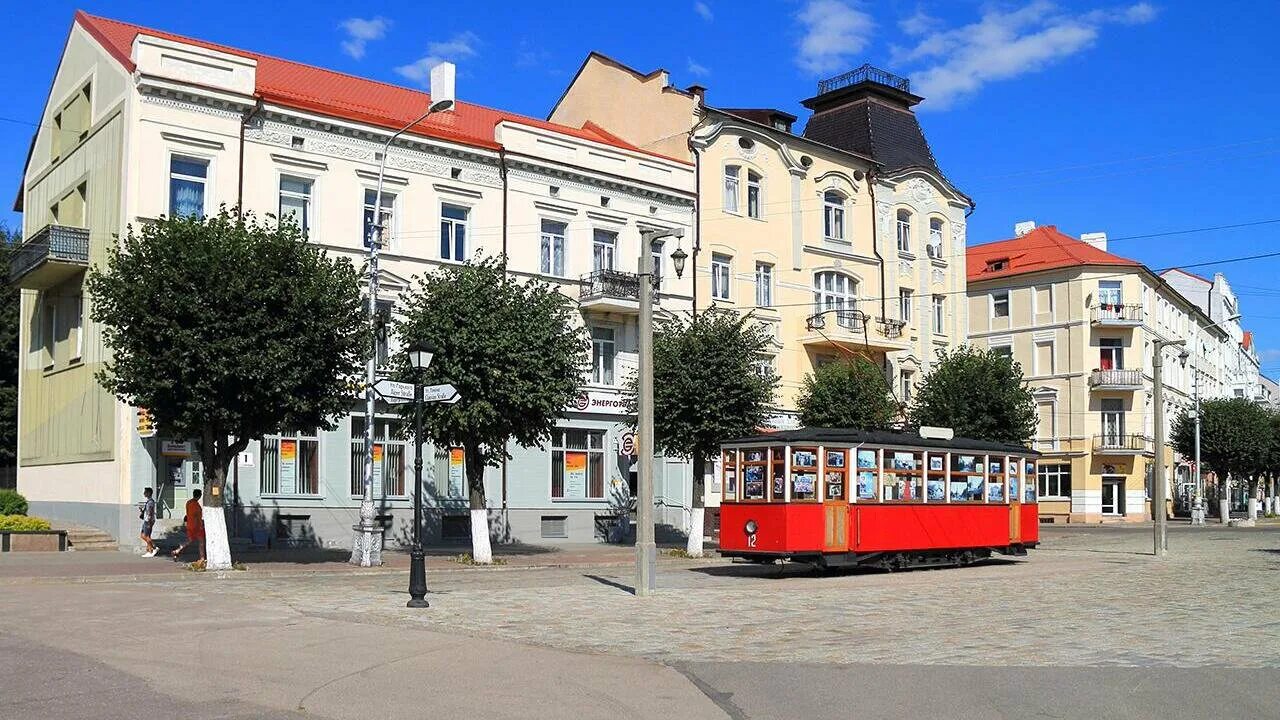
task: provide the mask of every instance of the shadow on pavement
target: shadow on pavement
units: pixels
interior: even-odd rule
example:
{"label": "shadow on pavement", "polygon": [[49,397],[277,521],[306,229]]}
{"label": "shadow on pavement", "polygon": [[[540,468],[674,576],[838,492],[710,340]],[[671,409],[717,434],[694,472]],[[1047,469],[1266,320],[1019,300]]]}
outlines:
{"label": "shadow on pavement", "polygon": [[[771,579],[800,578],[806,577],[814,579],[860,575],[900,573],[916,573],[941,570],[956,570],[964,568],[956,566],[924,567],[890,571],[885,569],[865,566],[855,566],[839,568],[824,568],[815,564],[799,562],[784,562],[762,563],[736,562],[731,564],[688,568],[688,570],[716,577],[749,577]],[[992,558],[975,562],[965,567],[973,568],[987,566],[1003,566],[1020,564],[1018,560],[1003,558]]]}
{"label": "shadow on pavement", "polygon": [[634,594],[634,587],[614,580],[597,575],[591,574],[584,574],[583,577],[597,582],[623,591],[629,594]]}

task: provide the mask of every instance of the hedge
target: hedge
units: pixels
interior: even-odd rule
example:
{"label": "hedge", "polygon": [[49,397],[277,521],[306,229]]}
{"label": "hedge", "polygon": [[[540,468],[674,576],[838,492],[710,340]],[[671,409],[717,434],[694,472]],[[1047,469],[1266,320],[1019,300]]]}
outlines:
{"label": "hedge", "polygon": [[42,518],[35,517],[31,517],[24,515],[0,515],[0,532],[25,531],[47,531],[51,529],[50,522]]}
{"label": "hedge", "polygon": [[28,503],[24,496],[12,489],[0,489],[0,515],[26,515],[28,511]]}

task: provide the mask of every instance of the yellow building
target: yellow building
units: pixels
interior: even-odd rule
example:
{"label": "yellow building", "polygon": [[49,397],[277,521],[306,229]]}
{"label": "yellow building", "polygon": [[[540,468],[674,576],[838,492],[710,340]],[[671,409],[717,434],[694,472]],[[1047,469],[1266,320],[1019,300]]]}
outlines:
{"label": "yellow building", "polygon": [[[771,353],[759,360],[774,367],[781,378],[775,425],[794,425],[794,401],[806,375],[822,363],[841,357],[864,356],[884,369],[899,400],[908,401],[912,388],[935,360],[937,350],[962,341],[966,326],[964,292],[964,218],[972,203],[945,179],[935,162],[911,108],[922,99],[910,93],[908,81],[868,67],[819,84],[819,95],[802,103],[814,112],[802,134],[793,131],[794,115],[774,108],[724,109],[707,106],[703,87],[675,88],[664,70],[643,74],[595,52],[589,56],[548,118],[554,122],[579,126],[590,122],[641,148],[694,162],[698,196],[691,262],[696,269],[695,306],[701,310],[712,306],[753,313],[775,340]],[[894,137],[894,143],[872,143],[871,138]]]}
{"label": "yellow building", "polygon": [[[1197,373],[1202,396],[1214,397],[1221,389],[1221,355],[1227,336],[1194,304],[1141,263],[1107,252],[1104,233],[1085,234],[1083,240],[1070,237],[1049,226],[1036,228],[1033,223],[1019,223],[1016,238],[970,247],[967,260],[969,320],[971,344],[1008,353],[1019,363],[1036,399],[1039,421],[1034,447],[1044,454],[1038,466],[1041,519],[1059,522],[1141,521],[1150,517],[1149,499],[1154,458],[1153,341],[1185,340],[1186,358],[1179,347],[1164,348],[1165,435],[1168,439],[1173,419],[1190,406]],[[1165,459],[1167,487],[1188,470],[1166,446]]]}

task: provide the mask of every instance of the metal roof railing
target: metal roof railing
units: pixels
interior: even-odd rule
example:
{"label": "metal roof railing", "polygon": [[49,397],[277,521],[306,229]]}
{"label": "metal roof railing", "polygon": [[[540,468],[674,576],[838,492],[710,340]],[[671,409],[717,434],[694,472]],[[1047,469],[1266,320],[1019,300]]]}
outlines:
{"label": "metal roof railing", "polygon": [[866,81],[882,84],[904,92],[910,92],[910,79],[893,74],[880,68],[875,67],[868,63],[856,69],[837,76],[821,80],[818,85],[818,94],[823,94]]}

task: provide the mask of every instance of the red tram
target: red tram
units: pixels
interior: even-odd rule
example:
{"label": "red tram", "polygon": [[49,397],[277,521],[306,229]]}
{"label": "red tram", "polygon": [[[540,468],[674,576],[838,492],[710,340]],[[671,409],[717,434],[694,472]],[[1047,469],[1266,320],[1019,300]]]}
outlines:
{"label": "red tram", "polygon": [[757,561],[787,559],[831,566],[867,565],[889,569],[965,564],[997,554],[1022,555],[1039,543],[1035,477],[1036,452],[1020,446],[952,437],[950,431],[929,428],[905,433],[822,428],[802,428],[733,440],[722,446],[721,554]]}

